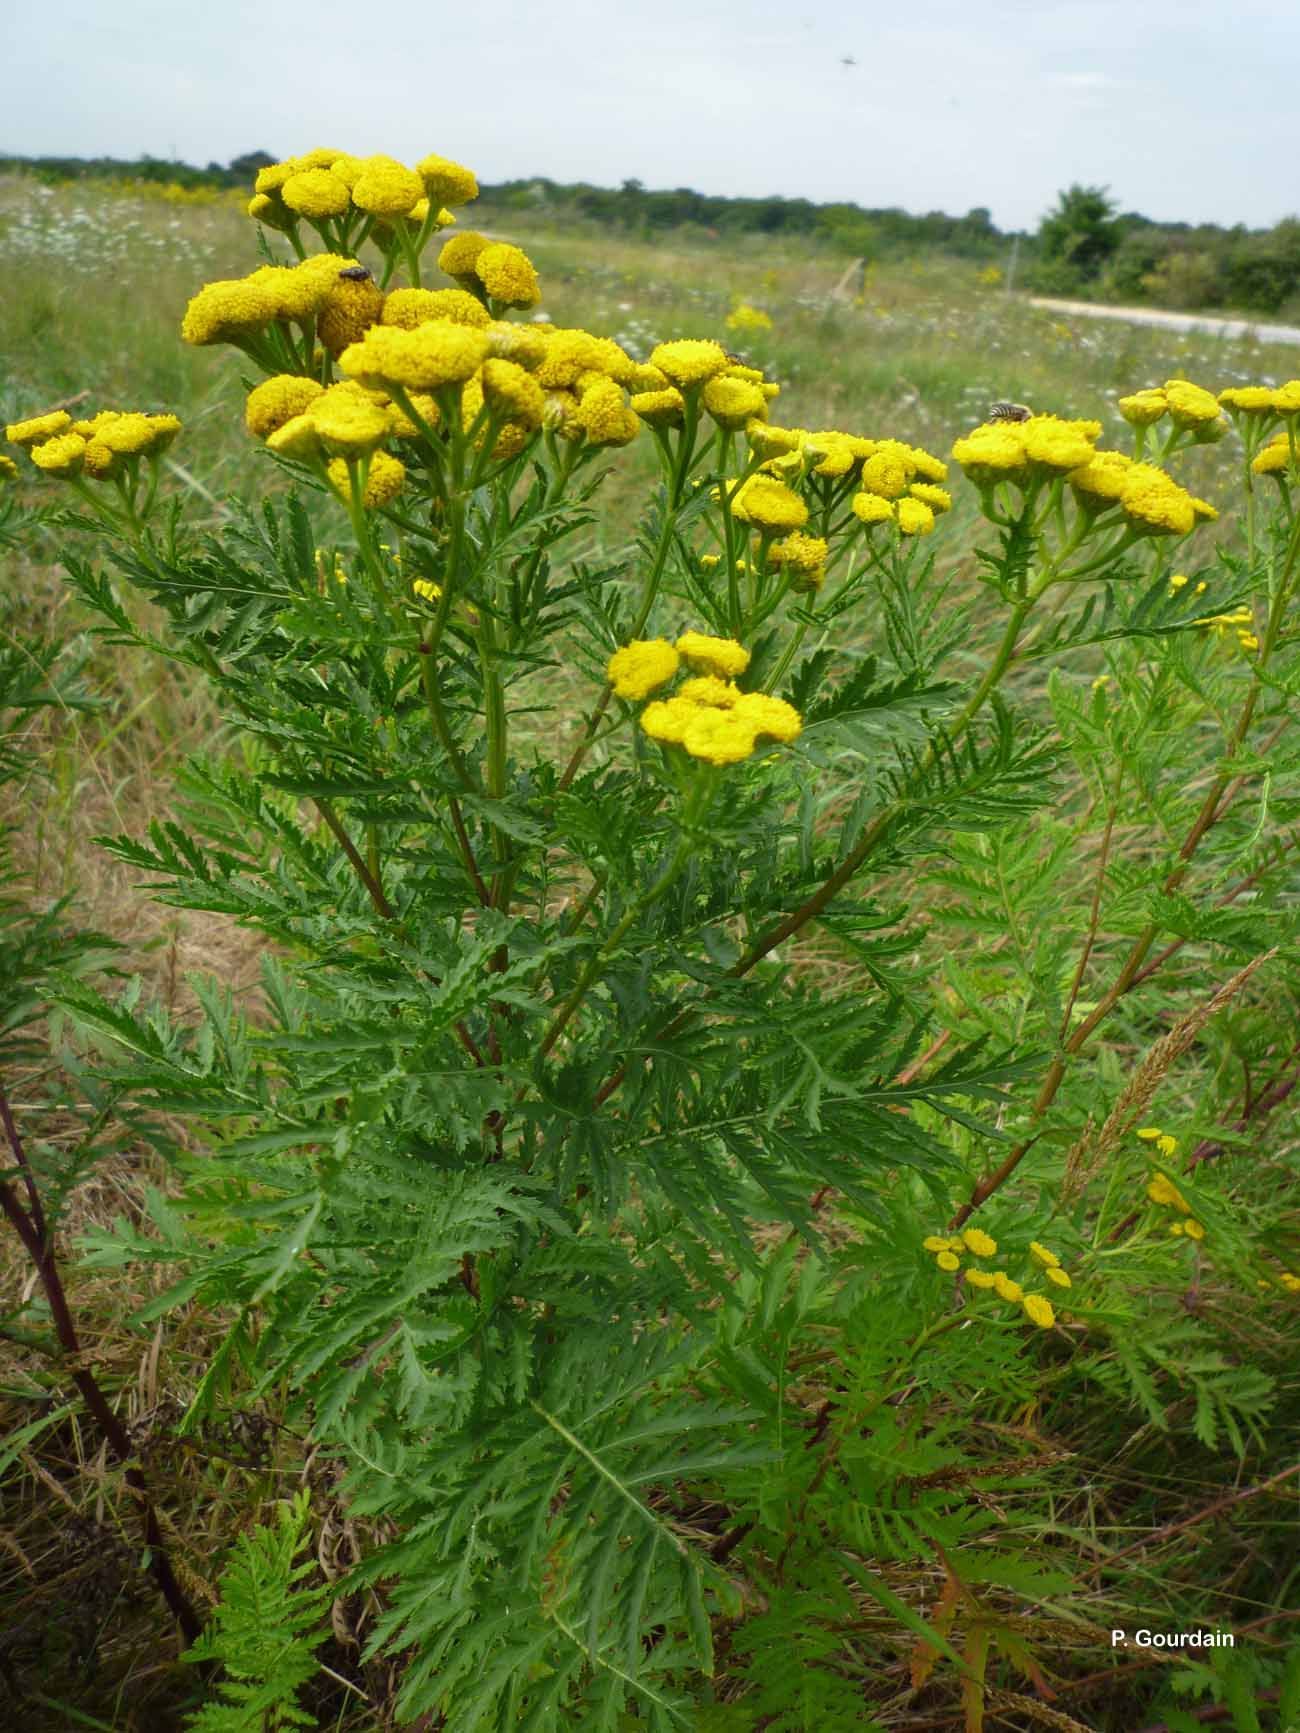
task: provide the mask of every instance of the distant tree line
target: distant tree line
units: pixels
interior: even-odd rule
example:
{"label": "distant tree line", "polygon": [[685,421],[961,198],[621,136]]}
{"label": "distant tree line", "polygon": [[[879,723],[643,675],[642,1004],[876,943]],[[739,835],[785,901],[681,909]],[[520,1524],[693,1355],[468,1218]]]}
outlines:
{"label": "distant tree line", "polygon": [[[483,185],[484,200],[495,207],[582,220],[647,238],[686,228],[722,236],[747,234],[800,239],[867,260],[939,254],[989,264],[1006,264],[1014,238],[1019,241],[1018,285],[1045,293],[1191,309],[1221,307],[1271,314],[1300,311],[1300,218],[1288,217],[1269,229],[1155,222],[1136,212],[1120,212],[1105,187],[1074,185],[1062,192],[1035,232],[1015,236],[996,227],[987,208],[977,207],[958,217],[935,211],[917,215],[896,207],[868,208],[849,202],[819,203],[803,198],[710,196],[689,188],[649,189],[633,178],[614,188],[535,177]],[[51,183],[87,178],[154,181],[184,186],[247,187],[259,169],[277,159],[263,150],[204,167],[150,157],[130,161],[108,158],[0,157],[0,172],[25,172]]]}

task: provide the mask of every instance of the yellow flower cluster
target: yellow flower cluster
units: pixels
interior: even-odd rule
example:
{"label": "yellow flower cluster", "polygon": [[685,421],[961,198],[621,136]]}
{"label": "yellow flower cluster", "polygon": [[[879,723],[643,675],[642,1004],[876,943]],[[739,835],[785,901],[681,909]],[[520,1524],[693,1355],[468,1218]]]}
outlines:
{"label": "yellow flower cluster", "polygon": [[1254,622],[1253,612],[1249,606],[1243,606],[1227,613],[1209,615],[1198,619],[1195,623],[1210,630],[1216,638],[1222,638],[1230,633],[1234,635],[1241,650],[1250,653],[1258,649],[1260,640],[1253,630]]}
{"label": "yellow flower cluster", "polygon": [[773,322],[769,314],[741,299],[736,299],[724,322],[728,329],[737,332],[772,330]]}
{"label": "yellow flower cluster", "polygon": [[1193,434],[1200,441],[1219,438],[1226,429],[1219,398],[1204,388],[1184,379],[1170,379],[1161,387],[1146,388],[1119,399],[1118,406],[1122,415],[1135,427],[1145,429],[1167,416],[1176,429]]}
{"label": "yellow flower cluster", "polygon": [[[1152,1170],[1147,1186],[1147,1196],[1153,1204],[1174,1209],[1181,1218],[1170,1223],[1168,1229],[1170,1236],[1183,1237],[1199,1243],[1205,1238],[1205,1227],[1193,1216],[1192,1207],[1167,1173],[1160,1168]],[[1139,1128],[1136,1135],[1139,1139],[1154,1146],[1167,1159],[1172,1159],[1178,1152],[1178,1140],[1155,1126]]]}
{"label": "yellow flower cluster", "polygon": [[803,725],[799,712],[783,700],[760,693],[742,693],[733,680],[747,669],[751,654],[735,640],[687,631],[673,645],[664,639],[632,641],[615,652],[608,665],[608,677],[617,696],[636,702],[671,682],[683,661],[694,672],[671,697],[649,703],[640,716],[642,731],[662,745],[682,748],[692,757],[718,766],[748,759],[762,739],[785,743],[797,739]]}
{"label": "yellow flower cluster", "polygon": [[278,321],[305,326],[317,319],[332,292],[337,291],[350,273],[370,274],[354,259],[337,253],[323,253],[292,266],[266,265],[241,278],[215,281],[204,286],[190,301],[181,325],[182,340],[198,346],[229,342],[239,346]]}
{"label": "yellow flower cluster", "polygon": [[969,479],[984,489],[1003,481],[1023,487],[1038,478],[1066,474],[1088,464],[1093,457],[1095,444],[1101,433],[1101,423],[1089,420],[1069,420],[1050,415],[1035,415],[1020,423],[999,422],[982,424],[954,443],[952,455]]}
{"label": "yellow flower cluster", "polygon": [[322,147],[263,168],[257,175],[247,214],[265,225],[290,233],[302,219],[317,228],[357,217],[388,224],[401,219],[417,227],[440,228],[454,220],[444,207],[466,203],[478,196],[477,182],[472,172],[442,157],[428,156],[412,169],[385,155],[359,157]]}
{"label": "yellow flower cluster", "polygon": [[1152,464],[1140,463],[1118,451],[1095,452],[1087,462],[1068,473],[1068,481],[1082,510],[1095,517],[1117,504],[1132,530],[1138,534],[1186,536],[1201,521],[1212,521],[1218,516],[1216,509],[1187,491],[1165,471]]}
{"label": "yellow flower cluster", "polygon": [[[1046,1295],[1025,1292],[1024,1287],[1004,1270],[992,1271],[968,1264],[964,1269],[964,1282],[973,1289],[993,1292],[1008,1303],[1019,1305],[1028,1319],[1040,1328],[1052,1328],[1055,1323],[1055,1310]],[[931,1235],[925,1238],[922,1248],[934,1255],[937,1268],[952,1275],[963,1271],[962,1258],[968,1255],[982,1260],[997,1256],[998,1243],[980,1228],[968,1228],[954,1236]],[[1029,1247],[1032,1264],[1057,1288],[1068,1289],[1074,1285],[1055,1254],[1036,1240]]]}
{"label": "yellow flower cluster", "polygon": [[[77,421],[66,411],[61,410],[6,426],[5,437],[27,452],[33,464],[44,473],[67,478],[82,474],[99,481],[114,480],[130,472],[144,457],[155,461],[171,444],[182,427],[176,415],[106,410]],[[18,473],[11,460],[5,459],[12,473]]]}
{"label": "yellow flower cluster", "polygon": [[1276,388],[1259,386],[1231,387],[1219,392],[1218,402],[1232,414],[1253,419],[1270,420],[1276,418],[1292,419],[1300,416],[1300,379],[1293,379]]}

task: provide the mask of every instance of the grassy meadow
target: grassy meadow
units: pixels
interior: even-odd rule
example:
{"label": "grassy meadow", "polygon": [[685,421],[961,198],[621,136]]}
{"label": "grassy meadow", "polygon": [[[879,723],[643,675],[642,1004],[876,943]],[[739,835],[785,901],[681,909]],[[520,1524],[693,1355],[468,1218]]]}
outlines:
{"label": "grassy meadow", "polygon": [[[1273,1416],[1208,1444],[1191,1430],[1192,1385],[1170,1397],[1168,1428],[1102,1381],[1070,1387],[1063,1356],[1046,1356],[1034,1398],[974,1415],[955,1400],[942,1419],[951,1435],[979,1432],[983,1462],[1026,1447],[1053,1475],[1047,1489],[1013,1480],[983,1501],[984,1517],[1035,1532],[1051,1581],[997,1627],[1007,1668],[977,1714],[955,1671],[931,1685],[915,1627],[898,1634],[885,1603],[861,1598],[855,1655],[865,1726],[907,1733],[943,1728],[1178,1733],[1205,1726],[1285,1733],[1300,1666],[1287,1658],[1287,1621],[1300,1617],[1296,1484],[1237,1508],[1233,1500],[1289,1468],[1300,1401],[1291,1312],[1248,1307],[1209,1267],[1182,1301],[1189,1316],[1206,1313],[1277,1392]],[[653,245],[478,207],[468,222],[528,249],[544,284],[541,317],[613,336],[638,360],[671,337],[714,337],[782,385],[774,421],[899,439],[941,455],[1000,398],[1102,422],[1108,442],[1126,434],[1118,397],[1177,375],[1213,387],[1287,380],[1300,370],[1295,349],[1097,321],[1067,324],[982,280],[975,265],[930,260],[846,275],[844,255],[683,234]],[[283,491],[284,478],[244,430],[240,357],[179,342],[178,322],[198,285],[251,268],[251,227],[235,197],[175,198],[87,184],[51,188],[0,179],[0,413],[7,422],[69,404],[175,412],[185,429],[166,459],[166,483],[214,530],[230,520],[229,499]],[[106,855],[94,838],[143,830],[175,809],[174,774],[192,751],[242,751],[206,690],[162,661],[93,636],[59,570],[67,532],[39,523],[3,560],[3,633],[79,636],[93,708],[37,716],[22,739],[29,766],[1,816],[40,908],[67,897],[78,920],[121,945],[112,966],[182,1016],[195,1004],[192,976],[212,975],[237,998],[255,998],[265,941],[235,920],[150,901],[137,872]],[[133,1568],[130,1504],[77,1419],[0,1460],[0,1703],[9,1690],[27,1728],[179,1729],[194,1681],[172,1662],[160,1606]],[[227,1432],[177,1442],[169,1430],[191,1400],[225,1325],[196,1307],[141,1328],[130,1317],[150,1293],[124,1272],[75,1266],[68,1279],[85,1341],[144,1445],[187,1585],[210,1606],[218,1567],[236,1534],[301,1485],[314,1497],[313,1551],[330,1581],[360,1555],[358,1530],[305,1441],[283,1426],[275,1388]],[[1300,1130],[1279,1035],[1295,995],[1284,981],[1168,1083],[1158,1113],[1196,1139],[1226,1138],[1241,1169],[1241,1214],[1284,1257],[1300,1230],[1291,1172]],[[1014,886],[1000,932],[965,917],[965,878],[979,864],[963,851],[926,885],[926,917],[903,935],[898,964],[928,983],[937,1017],[921,1059],[1028,1014],[1005,970],[1034,936],[1016,927]],[[1091,1064],[1112,1097],[1150,1047],[1245,960],[1214,960],[1198,936],[1172,962],[1142,1011],[1121,1009]],[[335,1612],[329,1663],[305,1699],[314,1726],[375,1731],[393,1725],[389,1663],[362,1661],[358,1637],[371,1611],[360,1596]],[[136,1220],[167,1173],[125,1125],[100,1131],[102,1156],[66,1208],[64,1245],[124,1214]],[[1146,1610],[1152,1621],[1260,1628],[1236,1674],[1179,1656],[1112,1652],[1104,1634]],[[649,440],[641,438],[599,495],[596,516],[568,551],[574,561],[616,557],[656,472]],[[1059,810],[1086,840],[1058,876],[1083,933],[1097,865],[1096,787],[1082,769],[1066,767]],[[955,509],[932,541],[955,598],[975,596],[978,498],[955,474]],[[1167,810],[1138,776],[1127,808],[1105,828],[1106,847],[1143,857],[1160,844]],[[1179,478],[1211,501],[1237,488],[1241,453],[1232,439],[1190,452]],[[797,1728],[799,1718],[725,1721],[754,1669],[720,1637],[713,1727]],[[916,1568],[900,1559],[884,1568],[890,1605],[942,1611],[943,1559]],[[0,1405],[11,1396],[5,1430],[26,1424],[33,1372],[23,1335],[0,1334]],[[847,980],[855,956],[824,936],[802,937],[797,958],[810,979]],[[1106,651],[1094,644],[1067,654],[1060,679],[1081,705],[1107,677]],[[57,1014],[16,1093],[57,1080],[72,1034]],[[950,665],[963,678],[990,656],[1000,622],[982,602]],[[1238,867],[1227,861],[1204,894],[1234,908],[1255,865],[1250,818],[1243,820]],[[1032,659],[1010,675],[1009,696],[1051,725],[1047,669]],[[17,1308],[32,1280],[11,1240],[0,1236],[0,1307]],[[1129,908],[1087,939],[1095,969],[1117,959],[1137,920]],[[873,617],[859,608],[844,627],[850,657],[872,650]],[[582,676],[562,668],[546,675],[582,715]],[[766,313],[771,328],[728,329],[727,316],[741,303]],[[1290,848],[1294,791],[1278,786],[1280,845]],[[1218,525],[1187,554],[1194,575],[1212,565]],[[1087,1562],[1114,1553],[1132,1568],[1103,1582]],[[1189,792],[1208,787],[1215,765],[1210,748]],[[347,515],[329,504],[331,533],[346,544]],[[846,1217],[830,1236],[849,1244],[862,1226]],[[1181,1666],[1177,1701],[1159,1692]],[[893,889],[916,890],[905,864]]]}

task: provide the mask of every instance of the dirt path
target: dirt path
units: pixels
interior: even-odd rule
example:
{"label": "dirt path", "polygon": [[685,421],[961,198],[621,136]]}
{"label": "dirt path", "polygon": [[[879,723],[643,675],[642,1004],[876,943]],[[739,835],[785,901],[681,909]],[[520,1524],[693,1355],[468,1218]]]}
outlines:
{"label": "dirt path", "polygon": [[1300,327],[1195,314],[1184,314],[1143,308],[1115,306],[1086,302],[1036,297],[1028,297],[1030,304],[1039,308],[1073,316],[1110,319],[1186,332],[1200,332],[1226,338],[1251,337],[1261,342],[1300,344]]}

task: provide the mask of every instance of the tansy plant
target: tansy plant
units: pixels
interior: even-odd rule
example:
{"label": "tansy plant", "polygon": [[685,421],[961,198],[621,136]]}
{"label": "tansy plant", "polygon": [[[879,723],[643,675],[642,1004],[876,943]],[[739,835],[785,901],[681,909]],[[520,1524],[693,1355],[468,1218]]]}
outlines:
{"label": "tansy plant", "polygon": [[[242,750],[197,756],[182,775],[175,820],[106,845],[174,905],[218,911],[266,934],[260,995],[242,1003],[207,985],[197,1028],[63,980],[60,1001],[115,1054],[111,1082],[175,1164],[181,1201],[97,1247],[99,1261],[154,1258],[176,1267],[169,1304],[201,1299],[230,1318],[190,1417],[245,1391],[289,1390],[289,1419],[345,1471],[341,1497],[375,1540],[347,1585],[374,1589],[368,1645],[401,1664],[400,1717],[455,1728],[687,1727],[710,1693],[715,1629],[823,1630],[847,1594],[877,1594],[877,1540],[826,1502],[847,1475],[860,1513],[914,1462],[901,1403],[935,1367],[1013,1370],[1046,1343],[1064,1357],[1123,1324],[1106,1289],[1105,1247],[1078,1215],[1054,1252],[1050,1187],[1033,1221],[1016,1218],[1003,1191],[1029,1149],[1059,1150],[1075,1055],[1156,949],[1195,846],[1166,867],[1117,988],[1062,994],[1059,946],[998,1028],[956,993],[937,1046],[907,908],[936,860],[964,873],[946,897],[979,896],[990,850],[1033,845],[1062,747],[1009,706],[1007,677],[1103,651],[1136,695],[1143,655],[1215,653],[1197,621],[1265,586],[1245,676],[1261,704],[1296,581],[1295,391],[1223,394],[1247,436],[1246,474],[1280,490],[1268,526],[1251,517],[1251,566],[1182,585],[1169,570],[1214,511],[1164,466],[1227,429],[1220,402],[1183,380],[1123,400],[1134,449],[1106,448],[1100,422],[1044,415],[974,428],[951,451],[990,542],[956,601],[934,558],[954,496],[947,461],[894,434],[788,427],[773,420],[779,386],[709,337],[672,337],[638,358],[605,335],[534,320],[539,279],[519,247],[450,224],[477,187],[467,168],[318,151],[262,170],[248,210],[294,257],[197,290],[180,327],[185,343],[230,346],[247,383],[246,430],[266,451],[267,500],[210,535],[188,529],[183,500],[158,495],[176,418],[130,411],[43,414],[8,428],[8,439],[105,539],[115,571],[68,553],[70,578],[112,639],[145,645],[211,685]],[[1137,762],[1140,704],[1097,689],[1059,704],[1065,746],[1093,767]],[[838,1316],[844,1333],[820,1399],[791,1382],[772,1345]],[[657,476],[638,528],[611,546],[591,534],[603,481],[619,469]],[[734,1637],[735,1726],[778,1725],[777,1674]],[[942,1535],[958,1572],[967,1553],[950,1486],[921,1501],[893,1545]],[[818,1660],[811,1673],[849,1715],[861,1689]],[[831,1253],[821,1235],[832,1195],[859,1249]],[[121,597],[122,580],[167,619],[165,648]],[[1169,1176],[1150,1195],[1193,1226]],[[889,1244],[888,1259],[864,1275],[861,1246]],[[846,966],[817,968],[812,936]],[[993,611],[992,648],[971,631]]]}

